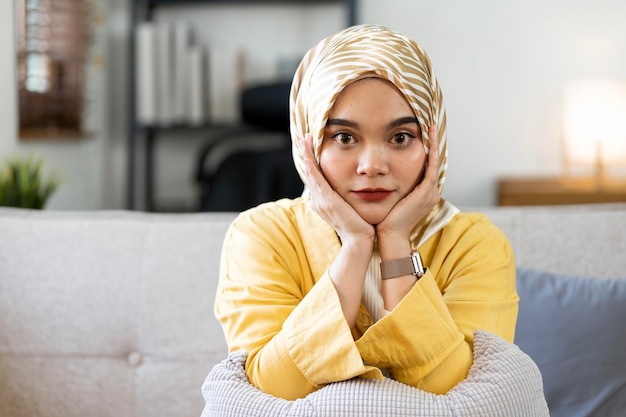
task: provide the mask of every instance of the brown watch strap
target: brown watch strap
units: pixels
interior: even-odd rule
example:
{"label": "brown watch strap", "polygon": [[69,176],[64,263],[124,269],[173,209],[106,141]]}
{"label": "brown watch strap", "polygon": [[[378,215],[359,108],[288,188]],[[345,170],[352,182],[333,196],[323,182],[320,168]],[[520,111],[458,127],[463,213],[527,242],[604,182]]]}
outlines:
{"label": "brown watch strap", "polygon": [[390,260],[381,262],[381,277],[383,280],[406,275],[415,275],[418,279],[423,276],[426,270],[423,266],[421,258],[418,252],[414,252],[408,257]]}

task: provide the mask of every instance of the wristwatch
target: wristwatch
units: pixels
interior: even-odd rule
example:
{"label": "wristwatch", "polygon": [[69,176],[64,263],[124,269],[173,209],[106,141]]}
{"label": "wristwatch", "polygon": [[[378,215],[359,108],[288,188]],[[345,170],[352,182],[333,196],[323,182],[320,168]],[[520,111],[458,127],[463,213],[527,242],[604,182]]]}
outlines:
{"label": "wristwatch", "polygon": [[424,275],[427,269],[423,265],[419,252],[414,251],[409,257],[385,261],[381,262],[381,277],[383,280],[406,275],[415,275],[419,279]]}

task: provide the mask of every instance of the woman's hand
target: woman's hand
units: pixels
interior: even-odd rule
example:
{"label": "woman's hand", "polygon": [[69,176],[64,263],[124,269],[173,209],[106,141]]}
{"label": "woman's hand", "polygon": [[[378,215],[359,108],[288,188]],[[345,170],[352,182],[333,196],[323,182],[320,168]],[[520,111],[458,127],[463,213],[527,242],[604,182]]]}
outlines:
{"label": "woman's hand", "polygon": [[304,147],[303,157],[307,182],[311,197],[312,208],[335,230],[341,239],[344,245],[354,240],[362,242],[364,240],[369,241],[373,247],[375,231],[373,226],[365,221],[330,185],[324,176],[318,164],[315,160],[313,142],[311,134],[306,134],[304,142]]}
{"label": "woman's hand", "polygon": [[[379,240],[399,239],[408,242],[411,232],[415,225],[427,215],[440,200],[440,195],[438,185],[439,169],[440,165],[439,158],[439,142],[437,126],[429,126],[429,140],[430,148],[427,166],[424,176],[423,181],[416,186],[413,190],[397,203],[381,223],[377,226],[376,231]],[[408,256],[408,254],[399,254],[396,257]]]}
{"label": "woman's hand", "polygon": [[[377,226],[376,230],[381,258],[384,261],[407,257],[411,254],[410,234],[415,225],[429,213],[440,200],[440,195],[438,186],[439,166],[439,144],[437,127],[432,125],[429,129],[429,137],[430,149],[427,166],[423,181],[414,188],[410,193],[397,203],[381,223]],[[402,300],[415,284],[417,278],[411,274],[391,279],[383,280],[381,288],[385,310],[390,311]]]}
{"label": "woman's hand", "polygon": [[355,325],[362,298],[365,278],[373,250],[375,235],[375,230],[373,226],[365,221],[329,184],[315,160],[313,148],[312,136],[308,133],[305,138],[303,157],[307,183],[311,196],[312,208],[335,230],[342,242],[341,248],[332,264],[329,268],[328,272],[337,292],[346,321],[352,329]]}

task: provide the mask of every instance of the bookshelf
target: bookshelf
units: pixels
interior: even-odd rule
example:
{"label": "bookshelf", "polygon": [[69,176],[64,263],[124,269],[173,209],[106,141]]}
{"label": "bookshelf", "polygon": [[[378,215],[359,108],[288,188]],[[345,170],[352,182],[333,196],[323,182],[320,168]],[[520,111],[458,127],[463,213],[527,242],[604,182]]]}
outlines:
{"label": "bookshelf", "polygon": [[[199,125],[177,124],[165,127],[156,125],[144,125],[138,121],[138,107],[136,78],[137,64],[137,27],[143,22],[149,22],[153,20],[156,9],[161,6],[168,6],[183,7],[193,5],[224,5],[241,7],[248,5],[282,4],[291,6],[308,5],[339,4],[344,10],[346,18],[345,26],[350,26],[356,24],[356,0],[174,0],[132,0],[131,6],[130,27],[128,86],[128,102],[129,106],[127,136],[127,176],[126,205],[129,210],[138,210],[138,203],[143,200],[143,210],[148,211],[155,211],[157,206],[155,200],[155,144],[161,135],[168,132],[175,132],[182,135],[203,131],[230,132],[245,131],[246,127],[239,124],[208,121]],[[143,168],[143,175],[139,175],[139,168]]]}

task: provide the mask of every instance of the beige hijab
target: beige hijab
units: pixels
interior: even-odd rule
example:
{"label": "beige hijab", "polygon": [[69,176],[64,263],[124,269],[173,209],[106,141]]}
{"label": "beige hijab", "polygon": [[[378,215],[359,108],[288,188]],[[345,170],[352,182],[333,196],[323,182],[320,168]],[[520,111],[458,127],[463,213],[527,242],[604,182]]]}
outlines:
{"label": "beige hijab", "polygon": [[[446,115],[441,91],[427,54],[415,41],[381,26],[369,25],[359,25],[344,30],[323,40],[309,50],[302,60],[294,76],[290,97],[290,128],[293,147],[292,151],[295,165],[306,187],[306,179],[300,150],[306,132],[313,135],[316,158],[318,158],[329,113],[338,95],[348,84],[366,76],[376,76],[389,81],[397,87],[409,103],[419,122],[425,149],[429,151],[428,127],[435,124],[438,128],[440,153],[439,188],[441,193],[445,180],[448,160],[446,128]],[[443,227],[459,211],[443,199],[423,221],[416,225],[411,236],[414,249]]]}

